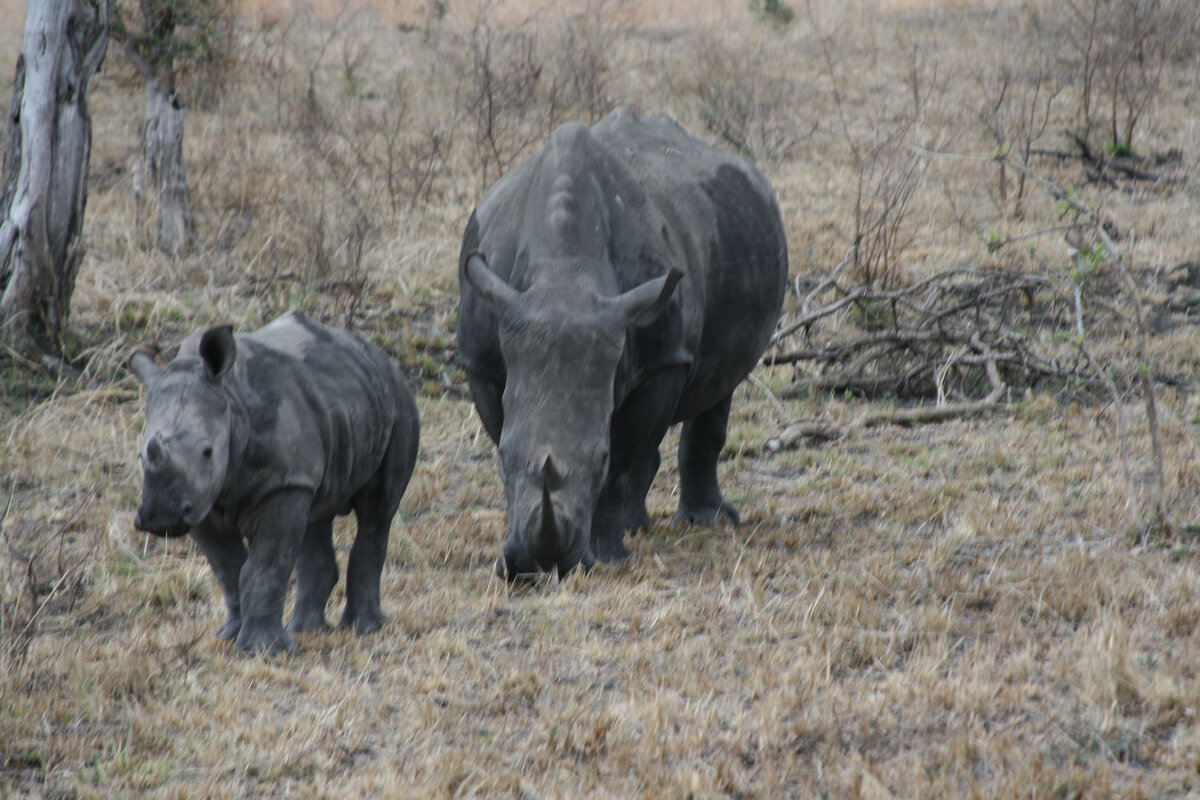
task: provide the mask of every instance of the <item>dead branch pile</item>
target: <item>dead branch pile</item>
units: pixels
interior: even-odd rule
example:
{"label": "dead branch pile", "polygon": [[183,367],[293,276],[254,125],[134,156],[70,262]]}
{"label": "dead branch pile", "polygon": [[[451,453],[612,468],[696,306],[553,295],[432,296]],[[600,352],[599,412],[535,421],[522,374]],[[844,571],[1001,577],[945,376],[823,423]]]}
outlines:
{"label": "dead branch pile", "polygon": [[1182,151],[1173,150],[1151,159],[1139,156],[1110,154],[1096,151],[1078,131],[1066,130],[1063,135],[1076,146],[1074,151],[1032,148],[1029,154],[1057,159],[1061,161],[1078,161],[1083,166],[1087,183],[1102,182],[1115,189],[1129,188],[1121,183],[1122,179],[1126,181],[1141,181],[1159,185],[1194,185],[1195,181],[1182,170]]}
{"label": "dead branch pile", "polygon": [[794,317],[783,321],[764,360],[767,365],[797,364],[796,381],[781,394],[789,397],[811,391],[849,392],[862,397],[907,400],[936,399],[940,408],[952,403],[998,403],[1005,389],[1015,386],[1032,387],[1045,380],[1072,380],[1075,387],[1096,381],[1079,352],[1060,334],[1071,331],[1075,305],[1070,292],[1044,274],[1002,269],[945,271],[907,286],[884,289],[841,282],[845,262],[826,277],[793,286],[799,307]]}

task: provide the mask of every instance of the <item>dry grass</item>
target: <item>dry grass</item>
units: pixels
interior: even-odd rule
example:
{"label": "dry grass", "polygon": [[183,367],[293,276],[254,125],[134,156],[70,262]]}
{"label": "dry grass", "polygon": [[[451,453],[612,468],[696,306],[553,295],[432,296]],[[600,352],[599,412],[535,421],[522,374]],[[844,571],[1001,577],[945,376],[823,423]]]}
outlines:
{"label": "dry grass", "polygon": [[[73,313],[80,376],[56,381],[6,359],[0,430],[0,795],[64,797],[433,796],[610,797],[1186,797],[1200,792],[1200,595],[1197,351],[1193,324],[1161,329],[1150,344],[1159,400],[1174,537],[1133,535],[1111,407],[1076,404],[1054,387],[1011,397],[1006,414],[916,428],[869,428],[825,447],[770,453],[763,442],[795,418],[844,425],[864,410],[861,401],[818,396],[780,402],[769,395],[792,380],[786,368],[764,369],[737,394],[723,474],[727,496],[744,510],[739,529],[675,527],[673,437],[649,502],[655,530],[633,539],[630,563],[512,593],[492,575],[505,517],[494,457],[451,359],[458,235],[481,188],[468,98],[474,6],[450,2],[452,13],[427,36],[398,26],[404,7],[329,16],[281,5],[247,17],[224,94],[193,103],[186,142],[203,252],[177,263],[139,247],[129,178],[142,95],[115,52],[93,92],[94,152],[85,259]],[[299,638],[297,655],[244,659],[212,640],[222,612],[208,566],[188,542],[154,542],[134,532],[140,392],[119,364],[133,344],[173,345],[192,326],[227,319],[249,328],[292,306],[365,331],[408,364],[420,387],[424,450],[392,535],[383,599],[391,621],[372,638],[337,633]],[[720,110],[778,189],[797,275],[834,267],[853,233],[854,156],[902,125],[914,143],[962,155],[990,155],[978,87],[1025,29],[1011,4],[814,3],[785,29],[702,2],[682,19],[643,11],[654,4],[579,4],[607,39],[604,101],[670,113],[699,135],[721,142]],[[1059,222],[1051,201],[1031,193],[1019,219],[995,194],[995,164],[928,158],[906,209],[902,280],[951,266],[992,265],[978,232],[1029,233]],[[1113,219],[1153,298],[1172,268],[1194,257],[1200,198],[1193,187],[1143,185],[1124,193],[1091,185],[1079,193]],[[549,81],[580,66],[561,46],[571,15],[514,2],[486,13],[497,34],[536,37],[540,88],[510,122],[523,135],[590,112],[577,97],[550,111]],[[1182,151],[1181,170],[1197,174],[1196,64],[1177,64],[1140,131],[1144,152]],[[1145,421],[1129,407],[1134,478],[1148,474]],[[1122,366],[1129,347],[1120,336],[1097,331],[1096,351]],[[1037,165],[1065,184],[1081,180],[1079,167],[1047,160]],[[1047,259],[1067,263],[1058,234],[1036,240]],[[6,24],[0,58],[16,53]],[[869,166],[886,174],[894,151]]]}

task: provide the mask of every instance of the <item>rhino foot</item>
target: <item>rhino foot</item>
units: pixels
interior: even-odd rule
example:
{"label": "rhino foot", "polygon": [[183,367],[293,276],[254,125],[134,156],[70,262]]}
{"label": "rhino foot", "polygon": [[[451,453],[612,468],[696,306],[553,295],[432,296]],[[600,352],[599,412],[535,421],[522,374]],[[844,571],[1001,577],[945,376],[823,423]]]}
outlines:
{"label": "rhino foot", "polygon": [[298,615],[294,613],[288,625],[288,629],[289,633],[311,633],[327,631],[332,628],[325,619],[323,614],[317,615]]}
{"label": "rhino foot", "polygon": [[639,504],[638,508],[634,510],[627,509],[622,513],[621,524],[622,530],[627,531],[633,536],[642,531],[649,530],[653,525],[644,505]]}
{"label": "rhino foot", "polygon": [[598,537],[593,542],[596,559],[606,563],[617,563],[628,559],[632,554],[624,543],[622,533],[618,532],[614,535]]}
{"label": "rhino foot", "polygon": [[349,628],[359,635],[373,633],[381,629],[387,617],[380,609],[362,609],[353,614],[348,607],[340,621],[339,625],[344,628]]}
{"label": "rhino foot", "polygon": [[244,625],[236,638],[236,646],[241,650],[252,655],[256,655],[264,653],[277,654],[296,651],[296,646],[290,637],[280,624],[272,626],[263,626],[255,628]]}
{"label": "rhino foot", "polygon": [[523,568],[514,563],[507,562],[504,556],[497,558],[494,569],[496,576],[504,579],[513,588],[530,588],[539,584],[546,575],[536,567]]}
{"label": "rhino foot", "polygon": [[218,630],[216,635],[217,639],[231,643],[237,640],[242,625],[242,621],[240,617],[229,616]]}
{"label": "rhino foot", "polygon": [[711,527],[715,525],[719,518],[724,518],[734,526],[740,524],[740,516],[734,507],[721,500],[720,504],[692,507],[685,507],[681,505],[675,516],[675,521]]}

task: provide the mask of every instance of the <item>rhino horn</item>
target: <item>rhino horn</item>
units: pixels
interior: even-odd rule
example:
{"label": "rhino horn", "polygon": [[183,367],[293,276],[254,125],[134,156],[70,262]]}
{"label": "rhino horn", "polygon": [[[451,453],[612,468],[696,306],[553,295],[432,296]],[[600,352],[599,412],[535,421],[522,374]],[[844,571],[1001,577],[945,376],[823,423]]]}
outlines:
{"label": "rhino horn", "polygon": [[475,250],[470,252],[464,260],[461,270],[462,275],[470,284],[479,293],[498,310],[511,306],[515,303],[520,293],[509,285],[491,270],[482,251]]}
{"label": "rhino horn", "polygon": [[147,441],[146,452],[146,457],[148,465],[152,467],[156,467],[160,465],[164,457],[164,450],[157,436],[153,436]]}
{"label": "rhino horn", "polygon": [[551,455],[547,454],[542,467],[541,474],[544,487],[552,491],[558,489],[562,484],[563,480],[563,476],[560,470],[553,462]]}
{"label": "rhino horn", "polygon": [[532,550],[540,559],[545,558],[548,560],[559,549],[560,539],[559,525],[555,517],[551,495],[552,484],[556,485],[561,480],[548,454],[544,463],[542,471],[542,482],[543,486],[541,506],[541,518],[536,541]]}

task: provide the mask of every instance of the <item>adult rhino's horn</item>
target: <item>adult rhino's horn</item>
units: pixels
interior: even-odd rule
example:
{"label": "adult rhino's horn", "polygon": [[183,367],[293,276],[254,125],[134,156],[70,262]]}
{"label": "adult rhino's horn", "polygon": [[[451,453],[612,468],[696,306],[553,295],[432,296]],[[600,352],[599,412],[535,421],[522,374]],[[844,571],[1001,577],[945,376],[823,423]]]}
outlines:
{"label": "adult rhino's horn", "polygon": [[[558,524],[554,513],[549,486],[544,482],[543,489],[541,523],[541,537],[544,543],[550,543],[557,544],[558,536]],[[553,549],[542,547],[543,551]]]}
{"label": "adult rhino's horn", "polygon": [[683,276],[683,271],[673,267],[666,275],[648,281],[612,299],[612,305],[622,317],[625,325],[646,325],[651,323],[662,311]]}
{"label": "adult rhino's horn", "polygon": [[466,281],[498,310],[510,306],[516,302],[519,293],[493,272],[488,265],[484,253],[474,249],[464,259],[461,267],[460,282]]}
{"label": "adult rhino's horn", "polygon": [[553,462],[551,455],[547,454],[544,461],[541,472],[542,481],[545,487],[552,491],[557,490],[562,484],[563,480],[563,476],[560,470]]}
{"label": "adult rhino's horn", "polygon": [[551,495],[551,485],[550,474],[555,470],[548,455],[543,468],[543,489],[541,503],[540,525],[538,526],[537,537],[530,548],[534,556],[540,563],[553,562],[560,547],[561,536],[558,523],[555,516]]}

